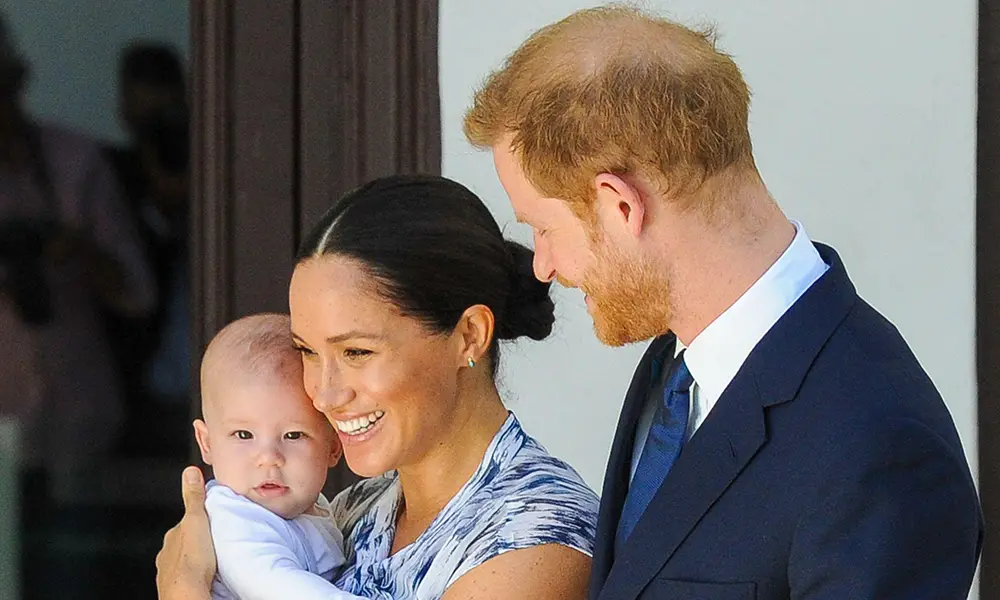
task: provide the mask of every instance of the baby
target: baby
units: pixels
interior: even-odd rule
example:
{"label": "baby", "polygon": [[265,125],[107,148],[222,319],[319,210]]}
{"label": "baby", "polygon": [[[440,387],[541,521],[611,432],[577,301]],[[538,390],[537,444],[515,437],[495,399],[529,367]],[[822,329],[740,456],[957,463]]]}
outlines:
{"label": "baby", "polygon": [[293,345],[288,316],[266,313],[244,318],[227,325],[211,342],[204,355],[201,369],[202,417],[194,422],[195,435],[204,461],[213,467],[214,479],[208,482],[206,503],[219,568],[212,592],[213,599],[272,600],[295,598],[353,599],[357,597],[336,589],[329,580],[344,561],[343,536],[330,519],[329,504],[321,493],[329,468],[338,462],[342,450],[330,424],[312,405],[303,388],[301,359]]}

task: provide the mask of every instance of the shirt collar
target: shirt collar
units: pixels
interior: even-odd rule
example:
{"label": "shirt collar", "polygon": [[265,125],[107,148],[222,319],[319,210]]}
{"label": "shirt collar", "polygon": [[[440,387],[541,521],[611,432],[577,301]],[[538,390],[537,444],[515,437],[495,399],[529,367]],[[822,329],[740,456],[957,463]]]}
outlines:
{"label": "shirt collar", "polygon": [[[685,361],[698,387],[701,396],[711,408],[728,386],[754,348],[769,330],[812,284],[828,269],[800,223],[792,220],[796,233],[790,245],[773,265],[732,305],[699,334],[685,351]],[[684,348],[678,340],[678,348]]]}

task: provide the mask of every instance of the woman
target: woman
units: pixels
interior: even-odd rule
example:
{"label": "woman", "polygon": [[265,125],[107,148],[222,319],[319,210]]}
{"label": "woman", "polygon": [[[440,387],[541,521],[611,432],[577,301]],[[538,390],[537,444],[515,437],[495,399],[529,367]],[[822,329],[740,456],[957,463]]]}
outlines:
{"label": "woman", "polygon": [[[570,467],[546,453],[504,408],[494,381],[498,363],[498,339],[545,338],[555,318],[547,284],[533,278],[531,250],[504,239],[488,209],[466,187],[439,177],[398,176],[373,182],[348,195],[330,210],[303,243],[289,289],[293,334],[303,356],[306,388],[316,406],[338,430],[349,468],[368,479],[339,495],[333,502],[335,518],[346,534],[349,566],[334,584],[363,597],[403,599],[568,599],[585,597],[599,500]],[[168,535],[157,562],[160,600],[207,598],[214,569],[200,474],[190,469],[194,484],[185,483],[186,516]]]}

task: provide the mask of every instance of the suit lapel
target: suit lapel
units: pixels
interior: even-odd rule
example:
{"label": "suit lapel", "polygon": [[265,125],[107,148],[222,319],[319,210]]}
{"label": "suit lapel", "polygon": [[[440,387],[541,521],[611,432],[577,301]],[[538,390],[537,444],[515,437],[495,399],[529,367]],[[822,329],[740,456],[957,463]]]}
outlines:
{"label": "suit lapel", "polygon": [[[662,356],[672,356],[670,350],[675,346],[675,338],[671,333],[655,339],[649,346],[634,374],[621,412],[604,480],[596,536],[596,543],[591,576],[591,597],[595,598],[602,587],[614,560],[614,540],[628,485],[631,461],[637,424],[647,400],[653,359]],[[665,364],[663,368],[668,369],[670,364]]]}
{"label": "suit lapel", "polygon": [[711,506],[732,482],[766,441],[764,416],[757,388],[749,375],[750,381],[741,381],[727,389],[709,417],[684,448],[614,563],[608,575],[601,599],[634,598],[658,572]]}
{"label": "suit lapel", "polygon": [[[705,514],[750,462],[767,440],[765,413],[768,407],[793,400],[818,353],[857,300],[856,293],[837,254],[830,248],[816,243],[817,249],[830,268],[779,320],[751,353],[708,417],[684,448],[628,540],[598,582],[599,593],[590,597],[602,600],[631,600],[637,597],[675,552]],[[619,461],[611,463],[605,483],[605,494],[609,491],[610,476],[615,475],[607,509],[603,498],[599,524],[615,522],[610,531],[611,542],[599,537],[605,557],[610,557],[614,533],[627,485],[627,471],[612,473],[611,466],[621,467],[622,453],[616,452]],[[630,457],[635,425],[633,420],[626,440]],[[616,447],[621,441],[621,428],[616,436]],[[604,514],[614,508],[614,515]]]}

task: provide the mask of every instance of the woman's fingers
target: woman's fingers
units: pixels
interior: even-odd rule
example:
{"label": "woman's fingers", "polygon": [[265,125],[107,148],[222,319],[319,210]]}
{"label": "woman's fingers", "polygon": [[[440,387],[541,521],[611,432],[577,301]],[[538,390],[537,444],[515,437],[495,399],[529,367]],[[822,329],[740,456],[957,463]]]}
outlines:
{"label": "woman's fingers", "polygon": [[163,546],[156,557],[157,585],[161,600],[175,598],[187,598],[193,589],[199,598],[207,596],[216,567],[209,522],[205,506],[206,493],[204,479],[198,467],[187,467],[182,474],[182,495],[185,511],[182,520],[164,535]]}
{"label": "woman's fingers", "polygon": [[183,471],[182,478],[182,496],[185,509],[185,516],[194,514],[205,515],[205,507],[204,507],[206,491],[203,476],[200,469],[195,466],[189,466]]}

